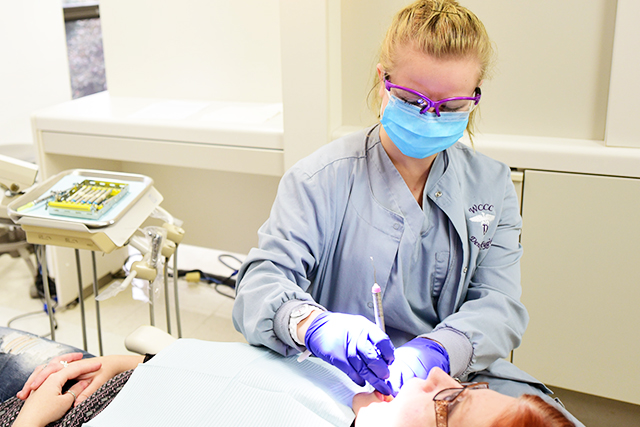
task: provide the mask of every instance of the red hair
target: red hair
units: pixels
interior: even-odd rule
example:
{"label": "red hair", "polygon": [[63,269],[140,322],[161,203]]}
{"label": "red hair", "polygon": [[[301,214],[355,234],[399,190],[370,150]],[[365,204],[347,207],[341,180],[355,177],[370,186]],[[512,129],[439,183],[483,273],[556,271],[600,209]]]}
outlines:
{"label": "red hair", "polygon": [[545,401],[539,396],[525,394],[517,399],[515,404],[507,409],[490,425],[493,427],[574,427],[574,424],[563,415],[561,411]]}

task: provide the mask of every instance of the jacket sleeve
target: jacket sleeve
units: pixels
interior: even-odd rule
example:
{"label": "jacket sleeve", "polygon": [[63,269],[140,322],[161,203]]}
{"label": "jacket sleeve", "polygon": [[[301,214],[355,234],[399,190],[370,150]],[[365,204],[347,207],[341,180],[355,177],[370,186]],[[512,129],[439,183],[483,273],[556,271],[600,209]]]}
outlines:
{"label": "jacket sleeve", "polygon": [[487,233],[485,239],[491,239],[489,249],[476,251],[477,256],[469,267],[471,277],[459,308],[456,312],[448,316],[430,333],[424,335],[442,343],[450,354],[455,354],[451,361],[451,374],[456,377],[485,369],[497,359],[506,357],[510,351],[519,345],[529,320],[528,313],[521,302],[520,265],[522,250],[519,240],[522,222],[519,212],[517,196],[507,167],[501,180],[503,192],[503,201],[493,233]]}
{"label": "jacket sleeve", "polygon": [[318,174],[310,176],[295,166],[283,176],[269,218],[259,230],[259,247],[251,250],[239,272],[237,282],[237,292],[232,315],[234,324],[251,345],[263,345],[284,355],[294,354],[303,350],[292,339],[288,331],[289,315],[297,305],[307,303],[323,308],[316,303],[308,292],[318,267],[318,261],[322,256],[326,225],[329,220],[327,213],[332,211],[332,201],[321,183]]}

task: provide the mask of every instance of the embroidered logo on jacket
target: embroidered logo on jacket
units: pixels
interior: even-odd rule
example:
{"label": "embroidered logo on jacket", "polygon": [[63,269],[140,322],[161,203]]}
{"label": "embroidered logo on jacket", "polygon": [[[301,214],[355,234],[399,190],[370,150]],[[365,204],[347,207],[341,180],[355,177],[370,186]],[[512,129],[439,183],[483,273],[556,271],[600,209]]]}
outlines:
{"label": "embroidered logo on jacket", "polygon": [[[469,212],[477,214],[468,219],[473,222],[479,222],[482,226],[483,237],[487,232],[490,224],[495,219],[495,215],[493,212],[494,206],[490,204],[477,204],[469,208]],[[481,250],[489,249],[492,242],[492,239],[480,242],[475,236],[471,236],[469,240]]]}
{"label": "embroidered logo on jacket", "polygon": [[470,218],[470,221],[476,222],[480,222],[482,226],[483,234],[484,235],[486,235],[489,226],[491,222],[495,219],[495,215],[484,213],[486,212],[481,212],[481,213],[475,216]]}

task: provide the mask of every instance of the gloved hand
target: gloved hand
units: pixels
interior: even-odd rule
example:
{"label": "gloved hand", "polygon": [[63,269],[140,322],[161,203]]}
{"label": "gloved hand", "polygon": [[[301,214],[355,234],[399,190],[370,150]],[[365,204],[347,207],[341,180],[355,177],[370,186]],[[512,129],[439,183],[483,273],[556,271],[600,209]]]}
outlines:
{"label": "gloved hand", "polygon": [[391,387],[393,396],[397,395],[401,387],[411,378],[415,377],[426,379],[430,370],[434,367],[440,367],[444,372],[449,373],[450,369],[449,357],[445,349],[435,341],[426,338],[418,337],[395,349],[395,361],[389,367],[390,375],[386,383]]}
{"label": "gloved hand", "polygon": [[391,390],[385,380],[389,375],[389,365],[394,361],[394,347],[389,337],[375,324],[362,316],[329,312],[322,312],[311,323],[305,334],[305,345],[315,356],[335,366],[347,374],[357,385],[364,386],[367,381],[379,391],[384,394],[390,394]]}

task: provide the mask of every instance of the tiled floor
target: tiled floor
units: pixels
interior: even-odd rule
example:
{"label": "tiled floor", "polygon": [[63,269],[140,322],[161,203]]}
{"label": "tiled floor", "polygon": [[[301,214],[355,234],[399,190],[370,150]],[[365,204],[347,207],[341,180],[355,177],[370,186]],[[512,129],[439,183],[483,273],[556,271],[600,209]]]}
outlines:
{"label": "tiled floor", "polygon": [[[218,341],[245,341],[242,335],[234,329],[231,319],[233,300],[219,294],[213,287],[203,283],[193,284],[179,279],[179,293],[182,335],[184,337]],[[11,321],[11,327],[42,335],[49,332],[49,321],[39,300],[30,298],[29,289],[34,280],[24,260],[6,255],[0,256],[0,325],[7,326],[8,322],[20,315],[35,312],[39,314]],[[100,302],[100,314],[104,354],[129,354],[124,345],[124,338],[141,325],[149,325],[149,304],[132,299],[131,288],[126,290],[107,300]],[[57,310],[56,314],[57,328],[55,332],[56,341],[83,348],[80,305],[66,310]],[[190,260],[191,264],[187,266],[180,264],[179,268],[197,268],[192,264],[199,260],[205,264],[196,267],[209,273],[228,274],[230,270],[218,263],[216,251],[200,250],[196,256],[190,253],[193,249],[181,244],[179,259]],[[88,351],[95,354],[99,354],[96,323],[96,313],[93,298],[85,298]],[[156,300],[155,309],[155,325],[166,331],[166,318],[163,292],[160,292]],[[171,285],[170,298],[171,305],[172,335],[177,336],[177,330]]]}

